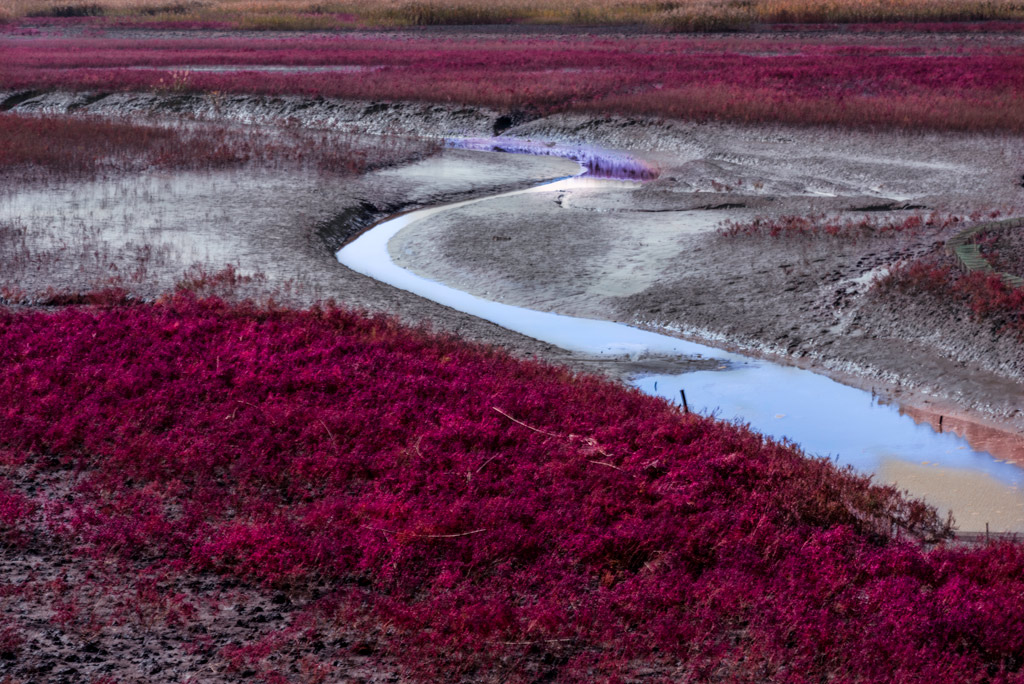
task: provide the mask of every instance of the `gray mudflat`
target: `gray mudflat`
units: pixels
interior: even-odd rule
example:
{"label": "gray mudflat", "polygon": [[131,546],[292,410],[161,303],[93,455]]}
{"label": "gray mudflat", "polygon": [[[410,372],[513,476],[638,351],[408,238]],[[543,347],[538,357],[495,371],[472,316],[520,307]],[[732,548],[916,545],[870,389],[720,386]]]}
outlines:
{"label": "gray mudflat", "polygon": [[887,134],[687,124],[583,125],[567,117],[558,122],[536,122],[514,132],[627,146],[662,167],[662,177],[641,187],[575,191],[514,197],[479,203],[414,224],[392,241],[393,258],[420,274],[485,297],[532,308],[638,324],[809,367],[898,400],[951,412],[964,409],[1024,430],[1024,347],[1013,335],[971,321],[965,311],[936,297],[912,299],[871,290],[871,282],[898,261],[934,250],[957,229],[924,228],[913,234],[859,235],[856,240],[827,237],[780,238],[721,235],[715,228],[726,221],[746,222],[756,217],[824,214],[842,219],[900,221],[916,213],[1024,212],[1024,189],[1019,186],[1024,139],[992,136]]}
{"label": "gray mudflat", "polygon": [[526,186],[578,171],[576,164],[560,159],[448,151],[412,165],[330,183],[313,176],[239,172],[162,174],[23,190],[0,196],[0,225],[14,226],[17,231],[6,231],[0,244],[5,264],[3,285],[32,299],[45,299],[47,290],[86,291],[109,284],[111,277],[125,276],[125,286],[138,297],[154,297],[172,288],[187,268],[199,265],[209,273],[234,264],[242,274],[263,273],[278,297],[299,305],[330,299],[355,308],[394,314],[412,324],[428,323],[437,329],[458,333],[470,339],[504,345],[527,355],[543,354],[564,358],[557,350],[379,283],[339,266],[329,245],[332,218],[354,210],[368,221],[393,212]]}

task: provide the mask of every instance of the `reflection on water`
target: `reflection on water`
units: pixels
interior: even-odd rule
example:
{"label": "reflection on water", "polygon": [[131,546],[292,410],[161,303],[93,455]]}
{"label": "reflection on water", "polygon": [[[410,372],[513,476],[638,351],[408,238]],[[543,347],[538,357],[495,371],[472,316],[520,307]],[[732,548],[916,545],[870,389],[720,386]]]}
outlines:
{"label": "reflection on water", "polygon": [[828,457],[863,472],[878,472],[885,461],[895,458],[914,463],[925,461],[945,467],[965,468],[986,473],[1008,484],[1024,484],[1024,468],[996,459],[989,453],[973,449],[965,439],[952,432],[938,433],[929,424],[912,421],[896,406],[878,403],[870,393],[839,383],[810,371],[755,360],[751,364],[720,371],[700,371],[678,375],[651,375],[634,379],[634,384],[644,392],[681,403],[680,391],[684,389],[691,410],[749,424],[757,431],[770,436],[792,440],[808,453]]}
{"label": "reflection on water", "polygon": [[[1024,469],[973,446],[965,438],[951,431],[937,432],[927,421],[915,422],[899,407],[880,403],[868,392],[844,385],[809,371],[755,360],[748,365],[734,366],[724,371],[700,371],[676,375],[664,374],[638,377],[633,382],[640,390],[679,404],[684,389],[690,410],[748,424],[758,432],[797,443],[806,453],[832,458],[838,465],[849,465],[861,473],[874,473],[879,481],[894,483],[940,507],[951,508],[963,529],[984,529],[984,522],[990,522],[992,531],[1024,531]],[[985,496],[967,496],[963,491],[965,482],[984,483]],[[958,474],[970,474],[972,478],[957,478]],[[973,485],[966,490],[980,490]]]}
{"label": "reflection on water", "polygon": [[908,416],[919,424],[927,424],[935,431],[952,433],[964,438],[975,450],[987,452],[997,459],[1011,462],[1020,467],[1024,467],[1024,436],[1010,433],[990,426],[953,416],[943,415],[934,411],[906,406],[901,406],[900,410],[901,414]]}
{"label": "reflection on water", "polygon": [[[1024,469],[971,446],[966,439],[952,432],[937,433],[927,422],[916,422],[896,407],[877,403],[873,395],[806,370],[782,366],[617,323],[540,312],[489,301],[427,279],[397,266],[391,259],[387,244],[398,232],[433,214],[484,200],[473,200],[409,213],[378,225],[336,253],[339,261],[353,270],[525,335],[573,351],[608,357],[705,357],[720,360],[719,370],[702,370],[679,375],[653,374],[635,378],[634,383],[642,391],[680,403],[680,390],[685,390],[690,409],[749,424],[759,432],[796,443],[809,453],[833,458],[836,462],[907,488],[937,505],[950,508],[967,529],[984,529],[984,522],[991,522],[993,531],[1024,531]],[[974,479],[985,484],[983,496],[951,496],[949,473],[970,473],[972,478],[960,478],[961,484]],[[585,183],[591,187],[603,182],[575,178],[502,196],[567,189]],[[948,477],[921,477],[919,466],[943,470]]]}
{"label": "reflection on water", "polygon": [[571,145],[517,138],[499,136],[490,138],[453,138],[446,140],[446,145],[456,149],[483,151],[496,151],[539,156],[553,156],[566,158],[578,162],[586,171],[589,180],[598,179],[609,179],[641,181],[655,179],[658,175],[657,169],[629,155],[593,146]]}

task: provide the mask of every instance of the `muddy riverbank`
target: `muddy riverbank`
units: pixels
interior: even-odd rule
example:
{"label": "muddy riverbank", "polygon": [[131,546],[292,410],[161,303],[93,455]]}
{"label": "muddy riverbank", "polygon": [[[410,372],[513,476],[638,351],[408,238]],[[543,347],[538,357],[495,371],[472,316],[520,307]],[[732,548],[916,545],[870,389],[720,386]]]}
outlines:
{"label": "muddy riverbank", "polygon": [[[787,237],[720,234],[723,224],[786,216],[822,215],[839,222],[900,223],[915,215],[962,216],[1019,213],[1024,205],[1024,190],[1018,183],[1023,140],[983,136],[749,129],[731,126],[666,123],[659,129],[651,122],[618,128],[608,121],[566,138],[626,146],[662,167],[661,178],[640,187],[598,192],[580,191],[479,205],[422,223],[399,238],[393,253],[405,267],[478,294],[541,310],[621,321],[816,370],[897,401],[1024,431],[1024,346],[1014,336],[971,319],[968,311],[938,297],[913,298],[871,287],[895,263],[935,250],[963,224],[926,223],[914,231]],[[531,124],[518,132],[554,135],[572,128],[564,118],[559,126]]]}
{"label": "muddy riverbank", "polygon": [[[588,144],[627,151],[661,168],[660,178],[641,187],[532,198],[504,206],[481,205],[422,226],[403,245],[405,266],[467,290],[533,308],[627,322],[814,369],[893,399],[948,413],[961,413],[1023,432],[1024,344],[976,323],[947,303],[878,295],[869,283],[894,262],[925,252],[947,237],[942,231],[844,241],[826,239],[724,238],[714,229],[724,222],[774,216],[820,214],[900,221],[912,213],[1024,211],[1024,188],[1020,187],[1024,140],[1007,136],[843,131],[563,115],[518,122],[509,112],[421,104],[308,101],[297,98],[228,97],[215,100],[202,95],[6,93],[0,99],[16,112],[64,112],[225,120],[247,125],[282,123],[449,138],[500,134],[543,141]],[[239,218],[199,229],[220,240],[228,233],[237,252],[272,277],[305,281],[303,300],[331,297],[354,306],[388,311],[410,320],[583,367],[591,365],[369,281],[331,264],[330,252],[354,230],[393,212],[519,187],[574,171],[571,162],[507,155],[449,151],[442,156],[401,170],[380,172],[333,187],[276,179],[238,183],[206,201],[211,206],[230,196]]]}

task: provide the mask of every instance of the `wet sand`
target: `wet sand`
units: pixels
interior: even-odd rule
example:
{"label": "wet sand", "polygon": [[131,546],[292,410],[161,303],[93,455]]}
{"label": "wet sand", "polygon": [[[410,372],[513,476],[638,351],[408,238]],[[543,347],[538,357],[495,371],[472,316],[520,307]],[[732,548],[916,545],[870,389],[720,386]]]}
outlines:
{"label": "wet sand", "polygon": [[928,462],[916,464],[893,460],[885,463],[878,473],[882,480],[898,483],[899,487],[915,498],[927,496],[929,503],[936,507],[943,517],[952,510],[959,533],[986,532],[986,524],[991,533],[1021,533],[1024,529],[1024,500],[1019,487],[1006,484],[988,475],[969,470],[940,467]]}

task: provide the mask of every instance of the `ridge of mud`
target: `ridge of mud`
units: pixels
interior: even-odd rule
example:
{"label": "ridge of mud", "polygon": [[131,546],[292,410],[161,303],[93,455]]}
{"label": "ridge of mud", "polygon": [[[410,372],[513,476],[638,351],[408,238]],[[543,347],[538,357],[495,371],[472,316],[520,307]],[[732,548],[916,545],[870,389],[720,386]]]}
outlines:
{"label": "ridge of mud", "polygon": [[56,91],[41,93],[34,91],[0,91],[0,101],[7,110],[21,113],[62,114],[71,112],[103,116],[171,116],[175,118],[232,122],[249,125],[290,125],[314,128],[355,129],[364,134],[400,134],[431,138],[462,136],[491,136],[496,129],[524,119],[524,115],[517,110],[506,112],[469,106],[375,101],[351,101],[293,96],[234,95],[209,93],[172,94],[168,93],[120,92],[116,93]]}

